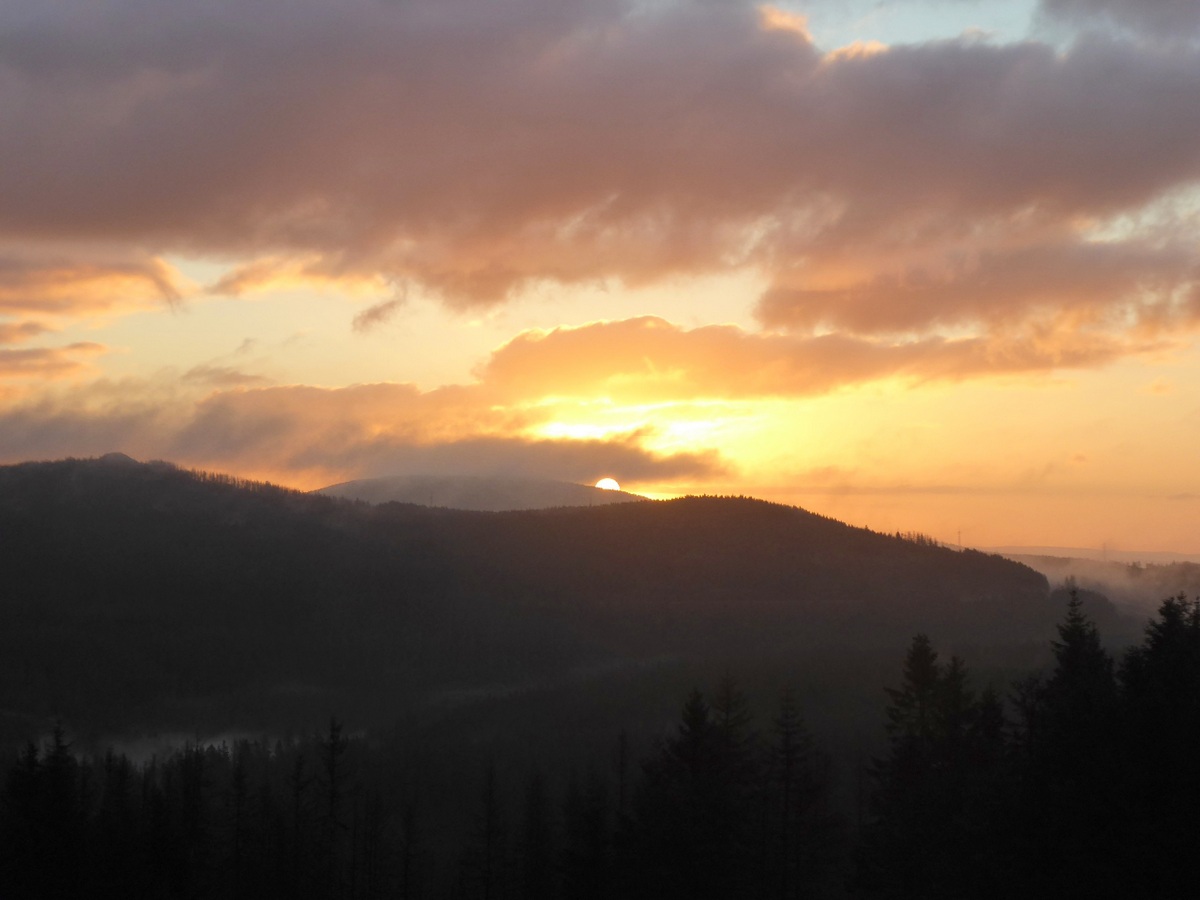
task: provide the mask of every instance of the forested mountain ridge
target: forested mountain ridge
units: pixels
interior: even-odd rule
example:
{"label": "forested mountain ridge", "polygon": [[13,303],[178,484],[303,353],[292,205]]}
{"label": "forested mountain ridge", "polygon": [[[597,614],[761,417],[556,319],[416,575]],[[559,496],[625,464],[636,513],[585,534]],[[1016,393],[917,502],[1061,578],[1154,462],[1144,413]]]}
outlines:
{"label": "forested mountain ridge", "polygon": [[798,509],[742,498],[710,498],[504,513],[476,513],[393,504],[372,507],[157,463],[105,458],[0,467],[0,565],[5,573],[0,604],[0,704],[12,732],[45,715],[120,724],[189,719],[221,697],[222,716],[240,723],[270,721],[317,706],[380,719],[445,687],[553,679],[583,664],[666,657],[736,660],[866,645],[892,646],[918,629],[957,642],[1040,640],[1058,613],[1042,576],[1009,560],[856,529]]}

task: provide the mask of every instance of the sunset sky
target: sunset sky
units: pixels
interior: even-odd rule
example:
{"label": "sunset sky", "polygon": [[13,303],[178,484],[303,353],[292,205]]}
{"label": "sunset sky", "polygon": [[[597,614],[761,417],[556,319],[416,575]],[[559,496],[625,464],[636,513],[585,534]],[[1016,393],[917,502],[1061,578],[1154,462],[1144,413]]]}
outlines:
{"label": "sunset sky", "polygon": [[1101,547],[1200,553],[1200,9],[1196,0],[837,0],[768,4],[720,0],[10,0],[0,5],[0,462],[123,452],[310,489],[358,477],[414,473],[521,474],[592,483],[604,475],[647,495],[746,494],[789,503],[882,531],[919,531],[953,544]]}

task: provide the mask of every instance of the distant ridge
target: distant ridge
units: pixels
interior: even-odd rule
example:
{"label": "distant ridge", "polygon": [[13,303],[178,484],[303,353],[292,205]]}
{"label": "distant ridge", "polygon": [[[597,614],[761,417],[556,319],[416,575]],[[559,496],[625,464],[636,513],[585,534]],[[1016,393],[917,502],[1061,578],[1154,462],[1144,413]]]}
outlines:
{"label": "distant ridge", "polygon": [[1000,547],[984,548],[984,552],[994,553],[1027,564],[1030,559],[1049,558],[1068,560],[1072,559],[1121,563],[1169,564],[1174,563],[1200,563],[1200,554],[1166,551],[1152,551],[1122,550],[1111,548],[1048,547],[1025,546]]}
{"label": "distant ridge", "polygon": [[313,493],[376,504],[394,502],[473,511],[513,511],[565,507],[596,506],[643,501],[643,497],[622,491],[605,490],[586,485],[545,479],[493,476],[452,476],[408,475],[350,481],[321,488]]}

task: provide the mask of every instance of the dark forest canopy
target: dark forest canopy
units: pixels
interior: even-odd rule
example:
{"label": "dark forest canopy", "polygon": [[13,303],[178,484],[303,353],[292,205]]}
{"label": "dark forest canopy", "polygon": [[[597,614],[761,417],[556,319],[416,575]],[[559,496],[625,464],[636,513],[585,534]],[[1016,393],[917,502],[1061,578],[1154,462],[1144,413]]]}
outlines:
{"label": "dark forest canopy", "polygon": [[[744,498],[707,498],[505,513],[475,513],[392,503],[374,507],[157,463],[110,458],[0,466],[0,707],[6,734],[58,715],[77,725],[110,728],[159,724],[273,727],[309,719],[312,707],[342,709],[362,721],[384,721],[429,698],[543,683],[661,660],[708,660],[723,666],[742,660],[832,658],[893,646],[898,635],[924,631],[956,646],[1028,646],[1046,632],[1056,611],[1043,576],[999,557],[854,528],[800,509]],[[1108,627],[1112,610],[1097,596],[1090,611]]]}
{"label": "dark forest canopy", "polygon": [[[708,692],[692,688],[668,731],[643,753],[632,754],[625,733],[607,735],[612,755],[564,778],[548,777],[544,768],[499,766],[486,744],[437,767],[394,740],[380,744],[349,736],[336,719],[311,739],[190,746],[140,765],[119,754],[80,755],[62,730],[0,761],[0,895],[53,900],[119,897],[455,898],[459,900],[700,900],[862,897],[871,900],[1103,897],[1180,898],[1194,892],[1194,839],[1200,824],[1200,782],[1193,763],[1200,746],[1200,601],[1167,599],[1137,645],[1118,658],[1108,652],[1075,593],[1050,645],[1052,666],[1001,691],[980,685],[960,657],[943,660],[926,634],[914,637],[882,711],[887,739],[869,767],[859,770],[860,802],[854,818],[838,812],[830,795],[836,776],[822,736],[811,732],[791,690],[780,692],[768,718],[757,716],[737,682],[728,673]],[[457,804],[448,804],[440,788],[453,784],[467,789]]]}

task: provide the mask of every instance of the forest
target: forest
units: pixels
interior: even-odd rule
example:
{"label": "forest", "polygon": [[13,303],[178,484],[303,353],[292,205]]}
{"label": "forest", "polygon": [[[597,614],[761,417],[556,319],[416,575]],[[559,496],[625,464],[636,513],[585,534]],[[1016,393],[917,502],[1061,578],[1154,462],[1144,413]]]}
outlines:
{"label": "forest", "polygon": [[1038,572],[994,555],[944,547],[920,535],[885,535],[752,498],[712,498],[482,514],[393,503],[374,506],[123,457],[0,466],[0,897],[594,898],[1179,896],[1200,805],[1193,760],[1200,728],[1200,612],[1181,595],[1165,602],[1147,627],[1092,591],[1052,588]]}
{"label": "forest", "polygon": [[186,897],[443,898],[802,898],[1184,897],[1194,883],[1194,842],[1200,826],[1200,777],[1194,764],[1200,740],[1200,601],[1168,598],[1138,644],[1114,659],[1075,594],[1051,643],[1053,666],[1005,688],[978,687],[962,658],[942,659],[926,635],[915,636],[885,697],[885,744],[866,768],[863,804],[849,817],[830,800],[831,759],[790,691],[783,692],[769,721],[756,721],[734,677],[725,675],[708,694],[693,688],[668,735],[635,760],[623,734],[613,734],[611,766],[576,770],[564,784],[551,783],[542,771],[502,772],[483,746],[455,778],[472,787],[473,801],[448,833],[438,834],[427,819],[421,771],[407,771],[396,745],[347,735],[338,719],[308,738],[187,747],[137,764],[121,754],[79,757],[60,727],[43,746],[32,742],[7,760],[0,809],[0,895],[31,898]]}

